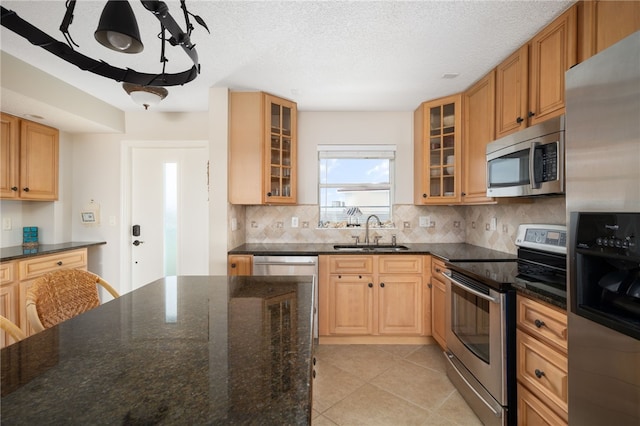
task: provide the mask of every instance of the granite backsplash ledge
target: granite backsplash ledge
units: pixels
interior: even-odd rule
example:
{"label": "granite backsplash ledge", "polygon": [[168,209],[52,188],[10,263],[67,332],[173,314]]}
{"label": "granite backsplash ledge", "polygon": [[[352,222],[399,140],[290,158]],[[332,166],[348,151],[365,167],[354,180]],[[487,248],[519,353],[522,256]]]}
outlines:
{"label": "granite backsplash ledge", "polygon": [[[463,242],[504,252],[515,254],[517,249],[514,243],[518,225],[524,223],[565,224],[565,197],[535,198],[525,203],[515,203],[473,206],[433,206],[393,205],[393,221],[396,228],[388,229],[371,229],[371,235],[380,235],[382,243],[390,243],[393,234],[399,243],[454,243]],[[278,206],[229,206],[229,249],[244,243],[334,243],[338,242],[349,243],[353,241],[352,237],[358,235],[363,242],[365,232],[364,228],[318,229],[319,210],[317,205]],[[419,226],[420,216],[429,216],[433,226],[425,228]],[[490,230],[491,219],[495,217],[497,222],[496,230]],[[292,228],[292,217],[298,217],[298,228]],[[235,218],[236,228],[232,226]]]}

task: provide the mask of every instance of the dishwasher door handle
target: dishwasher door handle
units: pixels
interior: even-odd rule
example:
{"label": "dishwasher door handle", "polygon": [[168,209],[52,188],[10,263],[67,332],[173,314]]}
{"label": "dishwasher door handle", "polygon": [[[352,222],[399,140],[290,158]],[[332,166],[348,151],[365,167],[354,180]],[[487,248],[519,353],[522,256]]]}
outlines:
{"label": "dishwasher door handle", "polygon": [[269,266],[273,265],[282,266],[311,266],[315,265],[315,262],[255,262],[252,264],[257,265],[264,265]]}

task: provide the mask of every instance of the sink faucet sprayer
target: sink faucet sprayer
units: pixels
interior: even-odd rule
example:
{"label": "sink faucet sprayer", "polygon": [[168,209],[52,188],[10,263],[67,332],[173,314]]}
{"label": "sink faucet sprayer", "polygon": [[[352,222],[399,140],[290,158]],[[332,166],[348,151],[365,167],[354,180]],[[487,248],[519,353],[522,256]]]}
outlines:
{"label": "sink faucet sprayer", "polygon": [[375,215],[369,215],[366,221],[365,232],[365,238],[364,242],[367,246],[369,243],[369,222],[371,218],[375,218],[377,220],[378,224],[378,226],[382,226],[380,219]]}

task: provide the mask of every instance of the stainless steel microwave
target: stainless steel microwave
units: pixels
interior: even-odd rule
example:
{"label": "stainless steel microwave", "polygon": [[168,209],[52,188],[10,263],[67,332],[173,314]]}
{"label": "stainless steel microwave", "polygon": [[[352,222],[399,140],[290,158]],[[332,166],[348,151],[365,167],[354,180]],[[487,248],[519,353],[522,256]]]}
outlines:
{"label": "stainless steel microwave", "polygon": [[487,164],[487,197],[526,197],[544,195],[564,194],[564,174],[565,160],[564,156],[565,120],[564,114],[495,141],[488,144],[486,152]]}

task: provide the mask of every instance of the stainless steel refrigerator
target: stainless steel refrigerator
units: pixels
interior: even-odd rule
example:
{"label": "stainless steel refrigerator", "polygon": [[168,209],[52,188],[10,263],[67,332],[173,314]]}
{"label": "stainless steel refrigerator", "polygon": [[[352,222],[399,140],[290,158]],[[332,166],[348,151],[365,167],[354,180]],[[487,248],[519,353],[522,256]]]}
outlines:
{"label": "stainless steel refrigerator", "polygon": [[[640,222],[640,31],[569,70],[566,74],[566,199],[569,234],[568,257],[568,303],[569,423],[575,425],[640,425],[640,302]],[[604,306],[601,320],[589,304]],[[612,292],[619,299],[607,300]],[[620,306],[620,319],[614,316]]]}

